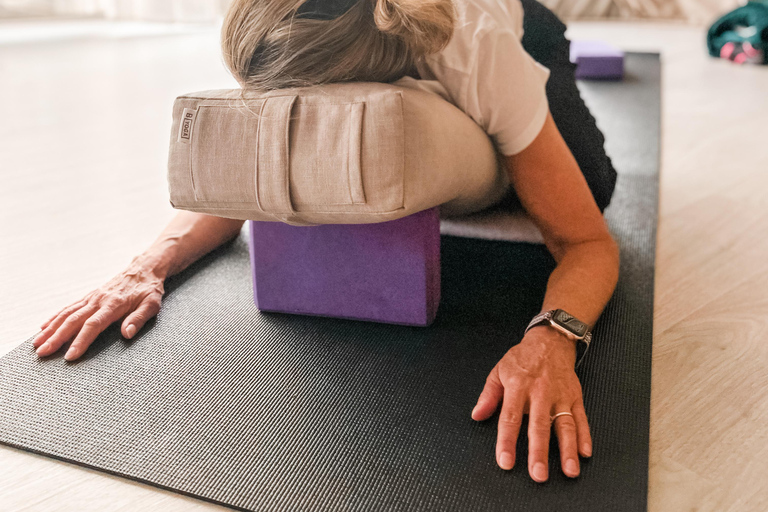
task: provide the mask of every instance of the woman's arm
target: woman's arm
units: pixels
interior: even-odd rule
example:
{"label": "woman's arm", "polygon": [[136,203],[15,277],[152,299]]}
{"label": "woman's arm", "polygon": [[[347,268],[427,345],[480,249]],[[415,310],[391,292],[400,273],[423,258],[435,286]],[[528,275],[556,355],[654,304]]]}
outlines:
{"label": "woman's arm", "polygon": [[121,331],[126,338],[132,338],[147,322],[159,312],[166,278],[180,272],[202,256],[238,235],[243,225],[242,221],[182,211],[172,220],[153,244],[142,254],[133,259],[129,267],[103,286],[59,312],[42,325],[42,330],[32,343],[40,357],[46,357],[56,352],[68,341],[75,337],[64,359],[71,361],[80,358],[100,333],[117,320],[123,319]]}
{"label": "woman's arm", "polygon": [[231,219],[184,211],[180,211],[170,222],[146,252],[137,258],[160,273],[164,279],[180,272],[209,252],[236,237],[240,233],[244,220]]}
{"label": "woman's arm", "polygon": [[[557,265],[550,277],[542,310],[563,309],[592,326],[597,320],[614,291],[618,277],[619,261],[618,248],[611,236],[578,165],[560,134],[550,114],[535,141],[519,154],[505,157],[512,184],[523,206],[538,226]],[[496,455],[500,466],[508,470],[514,465],[516,442],[524,413],[529,415],[529,472],[536,481],[545,481],[548,476],[548,450],[551,427],[550,415],[560,412],[571,412],[573,416],[559,416],[555,425],[560,447],[562,469],[567,476],[576,477],[579,473],[578,453],[591,457],[592,443],[582,399],[581,387],[574,370],[577,344],[547,325],[531,329],[519,344],[511,348],[491,372],[471,416],[476,420],[484,420],[491,416],[502,401]]]}
{"label": "woman's arm", "polygon": [[542,310],[562,308],[593,327],[612,295],[618,279],[619,262],[618,247],[611,235],[579,167],[559,132],[550,113],[540,134],[528,148],[516,155],[505,157],[512,184],[523,206],[541,231],[546,245],[556,261],[557,266],[550,278]]}

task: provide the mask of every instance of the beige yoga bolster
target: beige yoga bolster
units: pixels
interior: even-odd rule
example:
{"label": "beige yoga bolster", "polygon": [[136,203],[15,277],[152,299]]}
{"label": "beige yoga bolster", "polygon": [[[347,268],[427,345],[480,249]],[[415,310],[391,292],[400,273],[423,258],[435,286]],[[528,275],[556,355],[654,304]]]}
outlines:
{"label": "beige yoga bolster", "polygon": [[458,108],[434,93],[393,84],[357,82],[256,93],[239,90],[208,91],[179,97],[175,102],[168,174],[171,204],[176,208],[231,218],[283,222],[297,225],[374,223],[397,219],[441,204],[441,216],[448,217],[480,210],[500,200],[510,183],[499,164],[497,153],[485,132]]}

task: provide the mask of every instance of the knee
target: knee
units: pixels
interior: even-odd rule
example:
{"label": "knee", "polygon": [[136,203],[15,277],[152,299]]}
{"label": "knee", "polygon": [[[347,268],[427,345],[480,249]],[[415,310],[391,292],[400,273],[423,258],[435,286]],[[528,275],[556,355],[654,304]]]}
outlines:
{"label": "knee", "polygon": [[582,169],[594,199],[601,212],[605,210],[610,203],[614,192],[617,180],[617,173],[613,166],[610,158],[606,155],[603,161]]}
{"label": "knee", "polygon": [[521,0],[524,13],[524,26],[523,45],[529,52],[538,48],[545,47],[547,48],[568,43],[565,34],[567,27],[555,14],[542,4],[535,0]]}

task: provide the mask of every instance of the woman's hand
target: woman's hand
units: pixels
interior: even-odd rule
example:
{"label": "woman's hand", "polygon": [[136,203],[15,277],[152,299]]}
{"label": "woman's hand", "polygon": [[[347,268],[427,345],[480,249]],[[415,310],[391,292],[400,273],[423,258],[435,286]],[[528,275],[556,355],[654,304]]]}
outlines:
{"label": "woman's hand", "polygon": [[82,299],[65,308],[51,318],[41,326],[42,332],[32,341],[39,357],[44,357],[53,354],[74,337],[75,338],[65,356],[66,361],[72,361],[81,357],[100,333],[117,320],[123,319],[121,331],[124,337],[130,339],[152,318],[159,312],[164,291],[164,276],[143,258],[139,257],[134,259],[130,266],[103,286],[87,295]]}
{"label": "woman's hand", "polygon": [[516,445],[524,413],[529,415],[528,432],[529,443],[528,470],[532,478],[539,483],[548,479],[548,454],[551,426],[551,416],[561,412],[570,412],[574,416],[562,415],[555,419],[555,426],[560,451],[561,465],[565,474],[571,478],[579,475],[579,453],[586,458],[592,455],[592,443],[582,397],[582,389],[574,370],[576,354],[575,342],[548,326],[539,326],[530,330],[519,344],[511,348],[490,372],[484,388],[472,413],[472,418],[478,421],[489,419],[502,401],[496,448],[496,461],[502,469],[510,469],[515,465]]}
{"label": "woman's hand", "polygon": [[123,319],[121,330],[124,337],[130,339],[152,318],[159,312],[164,291],[164,280],[182,271],[207,253],[238,236],[243,225],[243,220],[224,218],[197,213],[182,211],[175,216],[148,250],[133,260],[128,268],[105,285],[89,294],[84,298],[59,312],[42,325],[42,331],[33,342],[39,356],[43,357],[55,353],[61,346],[74,337],[74,341],[65,355],[66,360],[71,361],[80,358],[100,333],[117,320]]}

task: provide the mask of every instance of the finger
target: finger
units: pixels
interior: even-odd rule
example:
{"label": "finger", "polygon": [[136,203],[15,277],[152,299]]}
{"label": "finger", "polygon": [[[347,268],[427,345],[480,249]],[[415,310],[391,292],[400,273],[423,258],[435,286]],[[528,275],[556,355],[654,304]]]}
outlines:
{"label": "finger", "polygon": [[67,316],[78,309],[79,309],[86,304],[86,299],[81,299],[58,312],[52,316],[41,325],[41,329],[44,330],[56,319],[61,315]]}
{"label": "finger", "polygon": [[494,414],[504,395],[504,387],[501,383],[498,376],[498,367],[494,367],[487,378],[484,388],[479,397],[476,405],[471,414],[472,418],[477,421],[482,421],[487,419]]}
{"label": "finger", "polygon": [[[577,434],[576,425],[573,417],[569,415],[563,415],[557,417],[554,421],[555,432],[557,436],[560,453],[561,466],[563,473],[570,477],[576,477],[579,473],[579,462],[577,446]],[[568,405],[562,404],[555,407],[555,412],[570,412]]]}
{"label": "finger", "polygon": [[37,348],[50,338],[69,317],[71,315],[86,305],[86,301],[82,300],[65,308],[52,317],[41,327],[42,331],[38,335],[33,342],[33,346]]}
{"label": "finger", "polygon": [[161,307],[161,296],[157,294],[148,297],[141,303],[137,309],[126,317],[122,324],[121,331],[124,337],[131,339],[149,320],[157,315]]}
{"label": "finger", "polygon": [[49,331],[44,329],[37,334],[36,333],[35,337],[32,342],[33,348],[38,349],[53,333],[53,331]]}
{"label": "finger", "polygon": [[574,415],[574,419],[576,426],[578,442],[579,442],[579,453],[585,457],[591,457],[592,453],[592,440],[589,426],[583,402],[583,400],[579,400],[572,406],[572,412]]}
{"label": "finger", "polygon": [[507,385],[504,391],[504,395],[502,407],[499,419],[496,449],[496,458],[497,462],[502,469],[509,470],[514,466],[516,457],[516,447],[525,407],[526,397],[526,391],[517,386]]}
{"label": "finger", "polygon": [[532,397],[530,406],[528,432],[529,444],[528,466],[531,477],[538,482],[543,482],[547,480],[548,476],[548,453],[551,428],[550,413],[552,406],[550,401],[540,397]]}
{"label": "finger", "polygon": [[102,332],[110,325],[121,318],[124,313],[125,307],[121,307],[110,304],[103,307],[84,322],[82,328],[73,341],[64,358],[68,361],[74,361],[82,356],[97,337]]}
{"label": "finger", "polygon": [[45,357],[55,353],[64,344],[71,339],[76,334],[91,315],[98,310],[98,306],[92,305],[87,305],[69,316],[44,343],[37,348],[37,354],[41,357]]}

